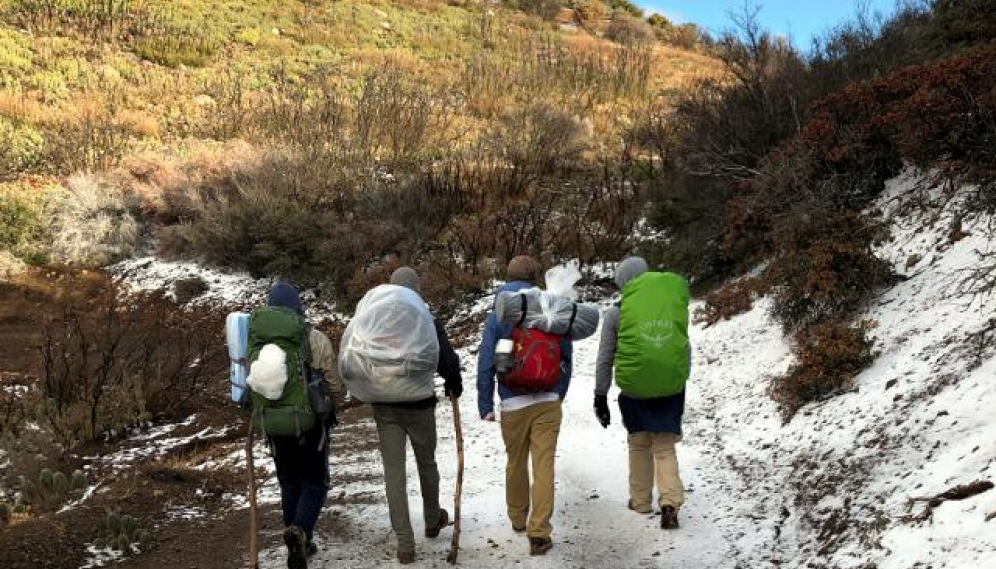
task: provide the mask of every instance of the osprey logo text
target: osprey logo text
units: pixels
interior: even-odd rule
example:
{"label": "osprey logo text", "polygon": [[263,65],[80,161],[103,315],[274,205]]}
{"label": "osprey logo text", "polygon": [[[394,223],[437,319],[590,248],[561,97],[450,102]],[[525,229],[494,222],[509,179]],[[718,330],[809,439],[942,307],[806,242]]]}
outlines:
{"label": "osprey logo text", "polygon": [[647,344],[655,348],[661,348],[665,346],[674,334],[675,324],[673,322],[661,320],[652,321],[641,323],[638,331]]}

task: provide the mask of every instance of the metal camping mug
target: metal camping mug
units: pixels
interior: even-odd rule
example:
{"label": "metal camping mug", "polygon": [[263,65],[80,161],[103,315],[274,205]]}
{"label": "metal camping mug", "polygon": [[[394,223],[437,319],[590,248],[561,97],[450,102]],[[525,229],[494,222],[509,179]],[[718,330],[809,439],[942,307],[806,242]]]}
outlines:
{"label": "metal camping mug", "polygon": [[498,373],[506,373],[512,370],[513,366],[513,358],[514,342],[510,339],[502,339],[497,342],[495,357],[495,368]]}

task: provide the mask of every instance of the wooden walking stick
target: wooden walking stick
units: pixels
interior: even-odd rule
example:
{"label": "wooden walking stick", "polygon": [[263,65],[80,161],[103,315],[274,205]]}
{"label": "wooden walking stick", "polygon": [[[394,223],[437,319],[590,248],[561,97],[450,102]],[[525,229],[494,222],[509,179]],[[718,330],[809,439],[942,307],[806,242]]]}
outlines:
{"label": "wooden walking stick", "polygon": [[448,563],[456,565],[459,547],[459,540],[461,529],[461,503],[464,468],[464,453],[462,431],[458,401],[455,396],[451,396],[457,449],[458,466],[454,502],[454,525],[450,551],[447,557]]}
{"label": "wooden walking stick", "polygon": [[249,481],[249,556],[248,565],[249,569],[259,569],[258,538],[258,521],[256,493],[257,495],[253,454],[255,413],[249,422],[246,446],[246,456]]}

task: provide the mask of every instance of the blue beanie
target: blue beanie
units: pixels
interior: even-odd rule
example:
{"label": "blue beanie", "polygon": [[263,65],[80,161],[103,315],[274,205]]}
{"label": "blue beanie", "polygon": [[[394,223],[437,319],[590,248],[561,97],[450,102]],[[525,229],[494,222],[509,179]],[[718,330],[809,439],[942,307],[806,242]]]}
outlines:
{"label": "blue beanie", "polygon": [[280,282],[273,286],[268,295],[267,304],[270,306],[284,307],[292,310],[303,316],[304,312],[300,296],[296,288],[285,282]]}

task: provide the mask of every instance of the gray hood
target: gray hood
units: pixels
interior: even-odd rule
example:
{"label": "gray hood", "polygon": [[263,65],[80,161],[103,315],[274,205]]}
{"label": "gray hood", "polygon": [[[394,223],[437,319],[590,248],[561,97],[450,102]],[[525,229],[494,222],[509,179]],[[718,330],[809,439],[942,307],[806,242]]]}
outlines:
{"label": "gray hood", "polygon": [[640,257],[628,257],[619,264],[616,270],[614,279],[617,286],[621,289],[631,280],[649,271],[649,267],[646,261]]}

